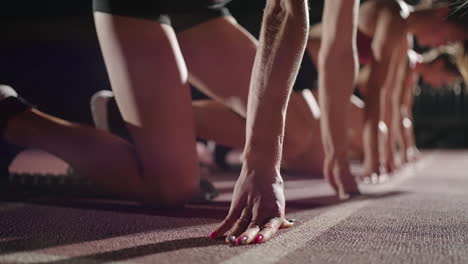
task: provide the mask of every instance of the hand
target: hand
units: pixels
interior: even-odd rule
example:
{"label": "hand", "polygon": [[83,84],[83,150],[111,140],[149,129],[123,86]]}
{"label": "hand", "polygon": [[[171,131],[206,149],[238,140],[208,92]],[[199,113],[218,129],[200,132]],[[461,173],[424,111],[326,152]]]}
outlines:
{"label": "hand", "polygon": [[410,162],[414,162],[420,159],[421,155],[421,154],[416,146],[411,146],[413,147],[409,147],[406,151],[408,158]]}
{"label": "hand", "polygon": [[382,148],[379,153],[380,157],[378,161],[374,158],[370,158],[364,162],[364,171],[360,178],[366,180],[370,179],[370,182],[375,183],[379,182],[380,176],[385,175],[391,174],[398,170],[401,164],[397,162],[395,158],[396,154],[393,150],[387,146]]}
{"label": "hand", "polygon": [[380,156],[380,162],[377,160],[372,158],[365,161],[364,165],[364,169],[363,173],[359,178],[367,183],[380,183],[382,178],[381,177],[395,172],[399,168],[395,161],[394,157],[394,153],[386,150],[381,150]]}
{"label": "hand", "polygon": [[270,240],[280,228],[292,227],[293,223],[285,220],[285,200],[283,186],[283,181],[279,173],[262,173],[258,171],[247,169],[245,164],[240,176],[235,186],[230,209],[228,214],[222,223],[209,237],[216,238],[222,236],[227,233],[226,242],[240,245],[244,245],[252,243],[262,243]]}
{"label": "hand", "polygon": [[347,158],[340,158],[336,157],[334,158],[325,158],[324,163],[324,174],[325,178],[335,191],[340,199],[344,200],[356,195],[360,194],[357,184],[354,177],[351,173],[349,167],[349,163]]}

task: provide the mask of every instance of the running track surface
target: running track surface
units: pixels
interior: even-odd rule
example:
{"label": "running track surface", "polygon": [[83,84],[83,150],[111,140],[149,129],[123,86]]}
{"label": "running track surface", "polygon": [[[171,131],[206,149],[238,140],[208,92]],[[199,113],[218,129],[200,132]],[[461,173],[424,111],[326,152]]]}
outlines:
{"label": "running track surface", "polygon": [[221,263],[447,263],[468,263],[468,152],[436,151],[425,153],[419,162],[401,169],[397,174],[378,184],[362,184],[364,196],[342,203],[335,199],[331,190],[323,180],[286,177],[287,217],[297,219],[296,227],[281,231],[270,243],[240,247],[230,247],[221,240],[212,240],[206,237],[222,219],[228,210],[230,196],[235,180],[235,175],[215,175],[211,177],[222,194],[213,203],[205,205],[189,205],[184,210],[174,211],[144,208],[129,202],[73,197],[52,197],[45,195],[12,201],[0,200],[0,263]]}

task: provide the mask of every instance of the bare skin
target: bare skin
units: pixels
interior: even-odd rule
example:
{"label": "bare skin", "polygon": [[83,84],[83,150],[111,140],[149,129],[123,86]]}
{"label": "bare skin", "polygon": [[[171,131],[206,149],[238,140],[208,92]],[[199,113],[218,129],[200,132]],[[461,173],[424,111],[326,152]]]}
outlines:
{"label": "bare skin", "polygon": [[[325,7],[323,17],[323,34],[318,64],[319,79],[320,105],[322,112],[321,125],[325,156],[323,169],[325,177],[337,192],[340,198],[345,199],[352,195],[359,193],[354,177],[350,172],[347,154],[349,144],[347,138],[349,99],[355,82],[358,67],[357,63],[356,44],[357,13],[359,1],[347,1],[325,1]],[[333,75],[340,71],[340,79]]]}
{"label": "bare skin", "polygon": [[[135,141],[134,146],[110,134],[53,117],[34,109],[16,116],[8,123],[5,137],[11,143],[43,149],[60,157],[69,163],[82,175],[92,180],[106,191],[125,198],[163,206],[180,206],[187,201],[198,187],[199,173],[195,148],[195,136],[190,94],[186,82],[186,72],[179,70],[183,63],[181,52],[174,52],[175,37],[171,27],[149,21],[100,13],[96,13],[96,23],[99,36],[117,100],[123,110],[122,114]],[[145,60],[140,59],[135,50],[144,54]],[[177,193],[172,190],[174,185],[179,186]],[[158,111],[154,111],[154,105],[158,105]],[[122,41],[116,46],[115,39]],[[172,108],[174,104],[180,105],[176,109]]]}
{"label": "bare skin", "polygon": [[[107,190],[123,197],[157,205],[170,206],[182,205],[189,199],[198,185],[199,174],[196,156],[194,123],[187,83],[189,78],[205,83],[211,82],[202,76],[204,72],[197,73],[196,65],[189,70],[185,61],[194,59],[188,55],[182,56],[181,47],[184,42],[179,43],[172,27],[152,21],[95,13],[95,20],[99,38],[112,86],[124,118],[135,142],[135,146],[107,133],[52,117],[35,109],[31,109],[14,117],[9,123],[5,135],[6,139],[13,143],[41,148],[65,159],[83,175],[88,177]],[[230,230],[230,234],[244,233],[240,235],[242,243],[264,242],[271,238],[279,228],[292,225],[284,219],[284,197],[281,176],[279,172],[286,111],[290,88],[297,70],[299,59],[304,49],[307,24],[306,3],[283,1],[277,3],[270,1],[267,8],[264,28],[275,31],[269,34],[264,31],[253,72],[247,114],[246,160],[236,188],[230,213],[218,230],[218,235]],[[250,217],[252,221],[246,226],[244,221]],[[291,57],[290,50],[297,50]],[[210,30],[213,24],[206,24]],[[260,111],[265,108],[272,111]],[[177,192],[173,187],[178,185]],[[289,69],[285,72],[283,66]]]}
{"label": "bare skin", "polygon": [[[267,7],[266,29],[274,31],[262,39],[264,48],[259,50],[252,77],[248,73],[241,76],[232,73],[243,72],[252,65],[242,48],[256,52],[247,45],[256,44],[228,17],[215,19],[176,36],[171,27],[157,22],[96,12],[95,17],[97,31],[111,83],[120,110],[134,141],[135,146],[107,133],[61,120],[33,109],[17,116],[9,123],[6,134],[7,139],[13,143],[41,148],[65,159],[84,176],[94,180],[105,189],[120,196],[162,206],[175,206],[184,204],[195,190],[199,180],[199,171],[196,158],[194,121],[187,84],[189,80],[211,87],[226,87],[215,83],[235,76],[236,84],[242,79],[247,85],[228,87],[231,92],[240,87],[250,92],[248,113],[242,101],[235,98],[229,103],[236,112],[247,116],[246,158],[241,176],[236,186],[231,213],[218,231],[218,235],[223,230],[233,233],[244,232],[248,240],[243,242],[251,243],[258,233],[265,243],[273,236],[278,228],[292,225],[284,217],[284,193],[279,168],[281,159],[285,116],[291,86],[297,73],[300,59],[303,53],[308,25],[308,15],[305,1],[299,5],[287,1],[275,2],[271,1]],[[227,59],[226,52],[222,51],[223,56],[212,56],[213,50],[203,48],[211,43],[198,43],[189,35],[198,30],[212,31],[206,41],[211,41],[223,48],[231,46],[229,59],[241,61],[226,64],[232,67],[220,75],[212,74],[213,69],[206,69],[207,60]],[[241,226],[237,221],[239,209],[248,213],[262,230],[253,226]],[[217,96],[224,99],[223,92],[218,90]],[[46,135],[39,138],[32,131]],[[252,89],[247,89],[250,78]],[[297,50],[291,57],[290,50]],[[207,65],[219,65],[213,61]],[[178,185],[177,192],[172,187]]]}
{"label": "bare skin", "polygon": [[[463,42],[458,44],[457,60],[457,64],[463,77],[466,83],[467,81],[468,83],[468,39]],[[464,4],[468,6],[468,2]]]}
{"label": "bare skin", "polygon": [[246,123],[246,143],[244,151],[245,159],[241,173],[235,187],[230,210],[228,215],[220,226],[214,231],[213,236],[218,236],[227,233],[227,241],[239,244],[260,243],[268,241],[280,228],[292,226],[284,217],[285,203],[282,178],[280,174],[280,169],[286,112],[288,101],[292,86],[298,71],[300,60],[303,55],[308,28],[308,14],[306,1],[269,0],[266,5],[258,49],[256,55],[249,92],[248,109]]}
{"label": "bare skin", "polygon": [[[203,24],[176,34],[188,69],[188,80],[219,103],[216,109],[230,114],[234,113],[245,120],[247,111],[250,78],[258,42],[252,36],[236,23],[232,17],[224,17],[209,21]],[[282,159],[286,163],[281,166],[295,170],[286,164],[293,162],[310,148],[317,136],[315,126],[303,125],[312,122],[303,96],[298,94],[290,97],[286,115],[286,121]],[[231,129],[237,121],[224,122],[223,128],[213,127],[213,131],[209,131],[209,124],[217,124],[209,120],[211,116],[216,119],[217,114],[202,110],[202,105],[198,104],[194,107],[197,129],[197,136],[202,138],[211,139],[229,146],[239,146],[239,142],[244,140],[245,132],[231,138],[225,135],[232,135],[229,131],[236,131],[237,127]],[[321,169],[312,162],[305,172],[318,173]],[[317,148],[317,156],[320,156],[321,150]],[[220,131],[225,127],[227,134]],[[206,39],[210,38],[211,42],[207,43]],[[203,116],[196,112],[201,110]],[[224,65],[221,69],[218,65]],[[204,55],[209,52],[209,56]]]}
{"label": "bare skin", "polygon": [[[413,92],[419,78],[420,77],[427,83],[435,87],[452,84],[461,77],[447,69],[443,61],[439,60],[423,62],[412,61],[409,57],[410,64],[409,62],[405,70],[404,87],[395,93],[395,98],[399,98],[399,101],[393,101],[400,106],[392,106],[399,111],[395,111],[394,120],[393,120],[395,129],[401,130],[401,137],[396,139],[396,145],[398,145],[398,150],[403,162],[409,162],[417,160],[419,156],[419,152],[416,146],[414,137],[412,109],[413,105]],[[419,59],[424,59],[420,56]],[[419,58],[417,57],[412,60]]]}
{"label": "bare skin", "polygon": [[400,131],[401,137],[396,139],[396,143],[399,148],[399,153],[401,158],[404,163],[415,161],[419,158],[419,154],[414,137],[412,108],[413,106],[413,92],[414,88],[417,84],[418,74],[413,70],[409,64],[406,73],[404,87],[401,92],[400,97],[400,107],[395,109],[400,109],[399,114],[395,114],[394,121],[394,127]]}
{"label": "bare skin", "polygon": [[[224,145],[234,148],[241,149],[245,143],[245,119],[219,102],[212,100],[200,100],[193,103],[195,118],[196,131],[198,136],[205,139],[212,140]],[[318,175],[322,174],[323,157],[320,127],[320,118],[314,116],[306,101],[307,100],[300,92],[293,92],[291,95],[291,103],[287,110],[289,116],[293,110],[294,114],[303,118],[302,129],[308,129],[311,135],[311,139],[304,144],[306,150],[297,155],[292,158],[288,158],[283,155],[282,168],[290,172],[294,173]],[[348,131],[348,135],[350,143],[349,156],[356,160],[362,160],[363,156],[362,137],[361,138],[364,110],[364,103],[357,98],[353,98],[354,102],[351,105],[349,116],[351,120],[351,125]],[[297,105],[297,112],[292,106],[293,97]],[[314,101],[317,95],[317,91],[313,91]],[[286,119],[286,126],[287,128],[289,119]],[[220,124],[224,124],[220,126],[215,126],[212,124]],[[303,103],[300,105],[296,102]]]}
{"label": "bare skin", "polygon": [[389,135],[381,151],[384,155],[383,165],[390,171],[395,168],[394,155],[394,137],[401,137],[400,130],[394,128],[399,118],[397,114],[401,105],[401,90],[404,85],[405,72],[407,61],[406,52],[408,48],[407,35],[412,34],[417,36],[421,44],[436,46],[463,36],[459,28],[444,22],[448,12],[448,8],[440,8],[413,12],[406,17],[402,15],[400,6],[394,1],[366,1],[360,8],[359,30],[373,39],[372,46],[374,57],[372,64],[373,71],[368,83],[370,96],[368,112],[366,116],[365,140],[366,152],[366,174],[379,173],[379,161],[378,126],[379,119],[384,120],[389,127]]}
{"label": "bare skin", "polygon": [[[233,148],[242,149],[245,144],[245,119],[226,106],[219,102],[214,100],[202,100],[193,102],[195,121],[197,135],[201,138],[215,141],[216,142]],[[306,100],[301,93],[297,93],[293,92],[291,95],[290,104],[287,110],[287,116],[294,115],[296,120],[301,120],[301,130],[308,130],[310,139],[305,139],[301,150],[292,155],[283,154],[281,168],[293,173],[321,175],[322,169],[323,157],[319,125],[319,119],[313,116],[307,104]],[[290,129],[289,124],[295,119],[286,119],[286,129]],[[284,144],[284,148],[293,148],[287,140]],[[213,124],[224,124],[219,126]]]}
{"label": "bare skin", "polygon": [[[282,160],[282,168],[295,173],[307,173],[317,175],[322,174],[322,167],[324,158],[320,127],[320,113],[313,113],[310,104],[318,104],[316,100],[318,96],[317,90],[313,90],[312,102],[300,92],[292,92],[286,115],[285,139]],[[229,100],[225,100],[221,98],[238,98],[240,102],[244,102],[245,98],[242,87],[239,81],[232,80],[228,83],[240,88],[234,89],[224,89],[229,96],[217,96],[218,91],[207,84],[202,89],[213,95],[216,101],[199,101],[194,103],[195,120],[197,135],[202,138],[213,140],[219,143],[236,148],[243,148],[245,139],[242,131],[246,125],[243,107],[239,110]],[[362,135],[363,112],[364,104],[354,97],[355,103],[350,103],[350,126],[347,132],[350,144],[349,154],[353,159],[362,160],[363,155],[361,133]],[[307,55],[311,57],[313,64],[317,65],[322,33],[320,24],[311,27],[306,47]],[[359,75],[357,86],[362,91],[369,76],[369,69],[367,66]],[[223,126],[212,126],[214,125],[223,123]]]}

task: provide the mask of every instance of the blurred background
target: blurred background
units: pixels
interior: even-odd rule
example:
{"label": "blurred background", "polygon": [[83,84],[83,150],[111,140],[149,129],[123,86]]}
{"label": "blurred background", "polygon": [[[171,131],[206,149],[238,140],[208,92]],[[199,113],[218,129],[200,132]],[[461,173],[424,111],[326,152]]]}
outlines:
{"label": "blurred background", "polygon": [[[110,89],[109,83],[100,51],[92,17],[91,0],[85,1],[81,0],[69,1],[48,0],[44,1],[2,1],[0,7],[0,83],[11,85],[24,97],[44,111],[68,120],[91,124],[91,116],[89,108],[89,100],[94,92],[104,89]],[[468,104],[468,91],[465,85],[459,84],[448,87],[431,87],[421,82],[416,90],[414,110],[416,138],[419,148],[463,148],[468,147]],[[258,36],[263,8],[265,4],[264,0],[236,0],[228,5],[237,21],[254,35]],[[310,19],[315,23],[320,21],[323,1],[310,1],[311,10]],[[193,89],[194,98],[199,98],[203,96]],[[408,1],[409,4],[416,4],[421,1]]]}

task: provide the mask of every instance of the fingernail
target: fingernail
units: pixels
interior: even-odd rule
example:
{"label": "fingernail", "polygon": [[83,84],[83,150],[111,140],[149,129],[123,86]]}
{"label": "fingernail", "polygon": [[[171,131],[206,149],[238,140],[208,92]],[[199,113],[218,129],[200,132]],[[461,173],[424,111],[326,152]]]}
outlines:
{"label": "fingernail", "polygon": [[237,245],[246,245],[247,243],[248,237],[246,236],[244,236],[240,238],[237,240]]}
{"label": "fingernail", "polygon": [[227,242],[232,243],[236,243],[236,237],[233,235],[232,235],[228,237]]}
{"label": "fingernail", "polygon": [[263,241],[263,236],[261,235],[259,235],[255,238],[254,242],[255,244],[260,243],[261,243],[262,239]]}
{"label": "fingernail", "polygon": [[215,239],[218,237],[218,233],[216,232],[212,232],[209,236],[210,238]]}
{"label": "fingernail", "polygon": [[292,223],[296,222],[296,219],[288,219],[286,220]]}

